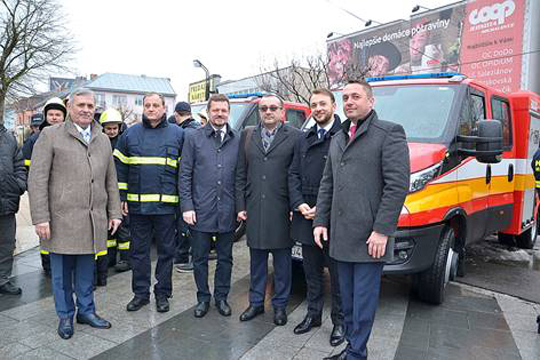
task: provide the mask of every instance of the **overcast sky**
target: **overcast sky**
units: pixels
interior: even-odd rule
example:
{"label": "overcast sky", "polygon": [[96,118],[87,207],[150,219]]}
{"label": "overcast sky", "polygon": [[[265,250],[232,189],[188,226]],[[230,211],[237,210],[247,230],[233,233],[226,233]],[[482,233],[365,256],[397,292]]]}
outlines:
{"label": "overcast sky", "polygon": [[363,19],[371,19],[382,23],[400,19],[408,19],[412,8],[417,4],[434,8],[456,2],[451,0],[333,0],[281,0],[259,1],[235,0],[224,1],[214,0],[177,1],[153,0],[100,0],[86,1],[60,0],[70,28],[80,50],[75,56],[73,68],[77,74],[84,75],[112,72],[171,78],[178,100],[187,100],[188,83],[204,79],[204,70],[193,67],[193,59],[199,59],[212,73],[221,75],[223,80],[238,79],[259,73],[262,67],[270,67],[275,58],[286,64],[288,60],[324,51],[326,37],[329,31],[346,34],[364,29],[364,23],[340,9],[344,8]]}

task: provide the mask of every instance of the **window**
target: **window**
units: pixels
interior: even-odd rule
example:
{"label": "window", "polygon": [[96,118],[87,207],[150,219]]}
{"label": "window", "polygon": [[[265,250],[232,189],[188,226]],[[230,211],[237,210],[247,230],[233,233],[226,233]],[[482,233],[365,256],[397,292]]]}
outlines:
{"label": "window", "polygon": [[492,98],[491,102],[492,106],[493,119],[499,120],[502,124],[503,142],[503,149],[508,150],[512,149],[512,124],[510,106],[508,100],[500,98]]}
{"label": "window", "polygon": [[101,93],[96,93],[95,95],[96,101],[96,105],[97,107],[106,108],[105,94]]}
{"label": "window", "polygon": [[259,114],[258,107],[257,106],[253,108],[253,109],[244,122],[243,127],[244,128],[248,126],[254,126],[258,124],[260,120],[260,116]]}
{"label": "window", "polygon": [[113,103],[116,107],[121,106],[126,106],[127,104],[127,96],[125,95],[113,95]]}
{"label": "window", "polygon": [[144,105],[143,104],[143,96],[138,95],[137,97],[136,95],[135,101],[135,105],[140,106]]}
{"label": "window", "polygon": [[289,125],[294,127],[296,128],[300,128],[304,122],[306,118],[305,113],[300,110],[296,110],[290,109],[286,111],[286,121]]}
{"label": "window", "polygon": [[471,119],[474,124],[473,130],[476,131],[478,121],[486,119],[485,107],[485,103],[484,94],[473,93],[470,95],[471,103]]}

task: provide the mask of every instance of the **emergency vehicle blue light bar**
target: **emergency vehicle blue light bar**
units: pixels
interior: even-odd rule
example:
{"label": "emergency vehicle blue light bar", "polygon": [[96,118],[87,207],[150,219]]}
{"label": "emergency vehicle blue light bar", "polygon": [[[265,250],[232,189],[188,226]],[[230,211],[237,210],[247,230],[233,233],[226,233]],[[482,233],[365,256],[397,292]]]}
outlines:
{"label": "emergency vehicle blue light bar", "polygon": [[371,77],[366,79],[367,82],[381,81],[396,80],[422,79],[448,78],[456,76],[464,76],[463,74],[456,72],[440,72],[436,73],[426,73],[406,75],[393,75],[377,77]]}
{"label": "emergency vehicle blue light bar", "polygon": [[262,97],[266,94],[263,92],[255,92],[255,93],[237,94],[226,95],[230,99],[232,99],[246,98],[253,97]]}

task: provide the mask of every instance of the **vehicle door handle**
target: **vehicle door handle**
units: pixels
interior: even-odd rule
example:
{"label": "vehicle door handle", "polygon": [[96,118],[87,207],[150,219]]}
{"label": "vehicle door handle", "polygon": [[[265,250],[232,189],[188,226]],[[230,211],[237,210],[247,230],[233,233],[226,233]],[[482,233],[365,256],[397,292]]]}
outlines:
{"label": "vehicle door handle", "polygon": [[486,184],[490,184],[491,180],[492,173],[491,171],[491,167],[489,164],[486,168]]}
{"label": "vehicle door handle", "polygon": [[514,166],[513,164],[509,164],[508,173],[508,182],[512,182],[514,177]]}

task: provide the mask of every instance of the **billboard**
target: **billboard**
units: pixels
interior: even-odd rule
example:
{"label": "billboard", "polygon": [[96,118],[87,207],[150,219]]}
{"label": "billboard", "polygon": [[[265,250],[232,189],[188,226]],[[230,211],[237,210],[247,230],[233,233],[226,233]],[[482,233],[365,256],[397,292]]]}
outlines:
{"label": "billboard", "polygon": [[403,20],[385,24],[327,42],[327,47],[329,62],[329,78],[333,87],[340,87],[347,81],[347,71],[354,67],[362,69],[368,77],[373,76],[448,71],[458,71],[504,91],[514,91],[519,89],[521,85],[522,56],[524,52],[524,15],[528,4],[528,0],[471,0],[460,2],[412,16],[409,21]]}

